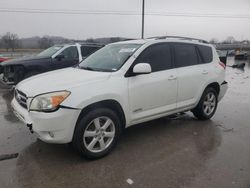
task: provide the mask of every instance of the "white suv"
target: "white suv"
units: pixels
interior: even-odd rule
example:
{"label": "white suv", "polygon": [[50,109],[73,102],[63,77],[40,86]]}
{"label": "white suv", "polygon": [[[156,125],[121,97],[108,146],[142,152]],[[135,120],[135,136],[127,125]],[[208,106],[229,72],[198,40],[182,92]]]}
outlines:
{"label": "white suv", "polygon": [[78,67],[64,69],[46,73],[32,77],[23,81],[16,86],[15,95],[12,104],[15,114],[42,140],[49,143],[71,143],[80,154],[88,158],[99,158],[109,153],[115,145],[122,130],[132,125],[177,113],[191,110],[196,117],[201,120],[206,120],[212,117],[216,110],[218,102],[224,95],[227,89],[227,83],[225,79],[225,65],[221,63],[214,47],[202,40],[179,37],[158,37],[150,39],[142,40],[133,40],[111,44],[99,50],[80,63]]}

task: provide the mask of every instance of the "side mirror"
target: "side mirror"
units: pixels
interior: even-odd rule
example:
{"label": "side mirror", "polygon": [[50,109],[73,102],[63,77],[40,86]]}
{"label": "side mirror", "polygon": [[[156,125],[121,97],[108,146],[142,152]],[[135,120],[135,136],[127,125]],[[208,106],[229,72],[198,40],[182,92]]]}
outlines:
{"label": "side mirror", "polygon": [[58,59],[56,60],[60,61],[66,57],[62,54],[60,54],[56,56],[55,59]]}
{"label": "side mirror", "polygon": [[146,63],[138,63],[140,64],[136,64],[133,68],[133,72],[135,75],[142,74],[148,74],[152,72],[150,64]]}

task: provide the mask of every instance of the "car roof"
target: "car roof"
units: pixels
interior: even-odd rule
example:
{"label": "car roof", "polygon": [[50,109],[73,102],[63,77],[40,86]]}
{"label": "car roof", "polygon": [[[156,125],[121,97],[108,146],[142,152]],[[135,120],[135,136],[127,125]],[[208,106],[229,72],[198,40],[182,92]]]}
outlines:
{"label": "car roof", "polygon": [[117,42],[114,43],[116,44],[144,44],[148,41],[145,39],[134,39],[130,40],[123,41]]}
{"label": "car roof", "polygon": [[105,46],[105,44],[97,43],[66,43],[62,44],[56,44],[52,46],[64,46],[62,47],[67,46],[73,46],[77,45],[84,46],[90,46],[101,47]]}
{"label": "car roof", "polygon": [[168,37],[162,36],[164,37],[154,37],[145,39],[129,40],[118,42],[115,43],[118,44],[143,44],[153,43],[170,42],[176,42],[183,43],[196,44],[210,46],[212,45],[207,42],[207,41],[200,39],[185,37],[170,36]]}

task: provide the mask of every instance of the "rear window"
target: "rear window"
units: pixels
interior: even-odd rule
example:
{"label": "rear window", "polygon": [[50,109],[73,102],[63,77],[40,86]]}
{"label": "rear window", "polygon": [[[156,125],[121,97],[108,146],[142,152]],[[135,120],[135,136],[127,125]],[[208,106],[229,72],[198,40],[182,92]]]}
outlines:
{"label": "rear window", "polygon": [[90,55],[102,47],[94,46],[81,46],[81,51],[82,57],[86,57]]}
{"label": "rear window", "polygon": [[197,57],[196,49],[194,45],[186,44],[176,44],[174,45],[175,53],[175,59],[176,67],[183,67],[190,66],[198,64],[198,55]]}
{"label": "rear window", "polygon": [[202,63],[207,63],[212,62],[213,57],[212,52],[212,48],[207,46],[199,45],[197,46],[201,56],[201,59]]}

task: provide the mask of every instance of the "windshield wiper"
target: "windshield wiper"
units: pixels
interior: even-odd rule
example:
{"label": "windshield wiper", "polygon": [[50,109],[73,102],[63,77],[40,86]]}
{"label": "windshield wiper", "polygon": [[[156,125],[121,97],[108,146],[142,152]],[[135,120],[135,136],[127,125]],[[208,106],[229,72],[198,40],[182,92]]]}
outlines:
{"label": "windshield wiper", "polygon": [[81,69],[87,70],[94,71],[96,70],[90,67],[83,67],[79,66],[80,70]]}
{"label": "windshield wiper", "polygon": [[79,66],[78,64],[77,68],[87,70],[93,71],[106,72],[114,72],[111,70],[102,69],[98,68],[94,68],[86,66]]}

